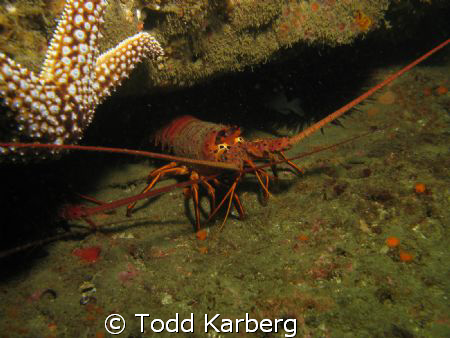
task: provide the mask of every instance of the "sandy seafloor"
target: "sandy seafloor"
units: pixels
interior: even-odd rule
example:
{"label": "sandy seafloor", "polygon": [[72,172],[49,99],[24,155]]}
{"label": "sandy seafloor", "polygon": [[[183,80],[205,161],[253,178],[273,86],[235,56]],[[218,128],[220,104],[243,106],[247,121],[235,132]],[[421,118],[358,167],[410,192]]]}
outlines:
{"label": "sandy seafloor", "polygon": [[[0,337],[106,337],[104,322],[108,314],[119,313],[126,319],[125,337],[153,336],[150,321],[156,318],[167,320],[179,313],[180,320],[194,316],[194,333],[184,334],[193,337],[289,337],[295,328],[298,337],[450,337],[449,297],[450,151],[450,93],[438,93],[438,86],[449,87],[449,65],[422,65],[403,76],[345,120],[345,129],[336,125],[325,128],[325,134],[318,133],[290,151],[292,155],[362,134],[377,126],[379,130],[332,150],[309,156],[296,162],[306,171],[300,178],[287,171],[281,172],[279,182],[271,185],[272,196],[267,205],[263,205],[257,182],[249,175],[239,189],[247,214],[245,221],[230,217],[220,233],[221,216],[207,225],[208,237],[204,242],[197,239],[191,223],[187,218],[183,194],[179,189],[148,202],[140,202],[131,218],[125,218],[123,209],[91,217],[101,230],[80,240],[57,241],[46,246],[47,256],[35,260],[25,269],[3,280],[1,286]],[[137,193],[145,186],[145,177],[152,168],[147,160],[112,166],[92,191],[82,191],[105,202]],[[247,312],[254,319],[295,319],[297,324],[279,325],[276,332],[245,333],[245,325],[241,324],[239,333],[204,333],[204,315],[222,314],[214,323],[220,328],[221,319],[242,319]],[[97,247],[102,250],[96,262],[87,263],[73,254],[75,249]],[[374,81],[380,80],[396,69],[380,68],[374,74]],[[393,235],[401,241],[397,248],[388,248],[385,240]],[[136,313],[148,313],[143,334]],[[426,183],[426,193],[415,193],[415,183]],[[412,254],[412,260],[405,262],[400,259],[400,252]],[[88,227],[84,221],[70,223],[74,226]],[[262,133],[253,130],[252,137],[262,137]]]}

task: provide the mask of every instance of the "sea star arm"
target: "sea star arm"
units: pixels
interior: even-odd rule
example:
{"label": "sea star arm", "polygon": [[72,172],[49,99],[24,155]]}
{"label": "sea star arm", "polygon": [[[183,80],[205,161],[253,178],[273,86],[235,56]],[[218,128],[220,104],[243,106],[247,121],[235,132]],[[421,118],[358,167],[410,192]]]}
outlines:
{"label": "sea star arm", "polygon": [[103,21],[103,17],[107,2],[104,0],[90,0],[86,1],[78,0],[68,0],[65,5],[64,9],[48,48],[42,70],[40,74],[40,78],[46,81],[52,81],[56,83],[66,84],[73,81],[77,86],[88,79],[95,65],[95,61],[99,53],[97,46],[97,41],[100,36],[99,26]]}
{"label": "sea star arm", "polygon": [[94,88],[100,101],[107,96],[129,75],[136,65],[144,58],[150,57],[154,59],[164,54],[159,42],[151,35],[145,32],[141,32],[123,41],[113,48],[100,55],[97,60],[95,71],[95,75],[97,82]]}
{"label": "sea star arm", "polygon": [[24,110],[24,103],[31,101],[31,93],[35,91],[38,80],[37,76],[31,71],[25,68],[1,52],[0,53],[0,94],[4,99],[4,104],[15,110],[20,111]]}

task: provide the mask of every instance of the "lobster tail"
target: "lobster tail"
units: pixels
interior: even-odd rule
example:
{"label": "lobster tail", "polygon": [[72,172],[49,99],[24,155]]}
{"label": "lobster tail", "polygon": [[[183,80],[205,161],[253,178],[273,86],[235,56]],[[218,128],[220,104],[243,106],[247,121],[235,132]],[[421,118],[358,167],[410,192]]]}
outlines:
{"label": "lobster tail", "polygon": [[219,135],[226,134],[228,127],[224,125],[202,121],[190,115],[185,115],[171,121],[170,123],[155,133],[154,137],[156,145],[160,145],[164,148],[167,148],[176,155],[189,158],[212,161],[216,161],[216,157],[217,147],[216,142]]}

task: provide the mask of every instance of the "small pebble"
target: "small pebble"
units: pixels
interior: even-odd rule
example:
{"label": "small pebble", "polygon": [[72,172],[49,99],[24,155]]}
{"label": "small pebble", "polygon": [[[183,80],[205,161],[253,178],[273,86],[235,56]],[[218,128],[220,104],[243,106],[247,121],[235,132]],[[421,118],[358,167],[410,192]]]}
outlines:
{"label": "small pebble", "polygon": [[55,300],[57,297],[57,292],[52,289],[46,289],[41,293],[40,297],[41,301],[43,299]]}
{"label": "small pebble", "polygon": [[80,305],[85,305],[89,303],[90,297],[86,295],[83,295],[80,299]]}

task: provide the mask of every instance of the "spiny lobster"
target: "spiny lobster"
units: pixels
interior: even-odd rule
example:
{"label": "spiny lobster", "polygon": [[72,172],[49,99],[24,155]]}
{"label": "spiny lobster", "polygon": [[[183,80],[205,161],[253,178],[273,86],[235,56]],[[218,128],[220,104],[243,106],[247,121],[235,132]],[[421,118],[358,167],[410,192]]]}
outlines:
{"label": "spiny lobster", "polygon": [[[84,218],[88,221],[88,216],[93,214],[122,206],[128,205],[126,214],[130,216],[137,201],[162,193],[176,187],[187,187],[193,199],[195,208],[196,228],[200,228],[199,184],[205,187],[212,201],[211,213],[208,220],[212,218],[228,199],[228,204],[223,224],[225,223],[233,203],[241,218],[244,216],[244,209],[236,191],[237,186],[245,174],[250,172],[254,174],[262,188],[266,199],[269,195],[269,184],[271,177],[264,168],[270,165],[276,175],[275,165],[281,163],[287,163],[297,172],[303,172],[292,160],[295,158],[287,158],[284,152],[294,145],[338,118],[364,100],[430,56],[450,43],[450,38],[439,45],[344,106],[303,131],[292,137],[285,137],[273,139],[263,139],[248,141],[242,137],[240,128],[201,121],[191,116],[178,117],[156,133],[154,139],[156,143],[173,152],[175,156],[125,149],[116,149],[101,147],[94,147],[71,145],[56,145],[13,143],[0,143],[0,147],[17,149],[22,147],[35,148],[66,149],[74,149],[94,151],[103,151],[141,155],[173,161],[150,173],[148,185],[141,194],[109,203],[104,203],[94,208],[74,208],[67,210],[64,216],[69,219]],[[232,183],[220,203],[216,206],[215,199],[215,191],[217,187],[225,185],[217,177],[226,170],[234,171]],[[166,175],[190,175],[190,180],[173,186],[160,189],[152,190],[156,183]],[[267,162],[262,166],[255,165],[257,161]]]}

